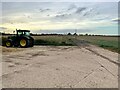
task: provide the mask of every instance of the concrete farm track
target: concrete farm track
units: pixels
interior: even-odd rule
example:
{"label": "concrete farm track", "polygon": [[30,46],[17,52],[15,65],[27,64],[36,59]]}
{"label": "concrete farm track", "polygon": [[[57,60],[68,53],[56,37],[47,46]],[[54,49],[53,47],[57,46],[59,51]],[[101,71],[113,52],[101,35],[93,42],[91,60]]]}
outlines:
{"label": "concrete farm track", "polygon": [[14,47],[12,51],[8,50],[11,48],[4,48],[2,55],[2,79],[3,87],[6,88],[118,88],[118,68],[119,64],[118,59],[118,54],[93,45],[86,45],[82,44],[82,45],[78,44],[78,46],[35,46],[31,48],[17,48],[17,51]]}

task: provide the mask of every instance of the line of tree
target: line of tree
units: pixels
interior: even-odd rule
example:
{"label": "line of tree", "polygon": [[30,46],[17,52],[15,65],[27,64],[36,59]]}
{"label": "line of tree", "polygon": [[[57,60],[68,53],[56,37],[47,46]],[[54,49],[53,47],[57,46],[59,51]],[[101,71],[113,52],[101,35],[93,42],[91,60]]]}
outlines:
{"label": "line of tree", "polygon": [[[55,33],[47,34],[41,33],[43,34],[39,34],[35,33],[37,34],[29,33],[33,36],[56,36],[54,35],[59,36],[67,35],[72,36],[112,36],[110,35],[101,35],[89,34],[85,33],[87,34],[81,34],[73,33],[73,34],[69,32],[70,33],[64,34],[59,34]],[[0,31],[0,35],[14,35],[16,34],[5,33],[1,33]]]}

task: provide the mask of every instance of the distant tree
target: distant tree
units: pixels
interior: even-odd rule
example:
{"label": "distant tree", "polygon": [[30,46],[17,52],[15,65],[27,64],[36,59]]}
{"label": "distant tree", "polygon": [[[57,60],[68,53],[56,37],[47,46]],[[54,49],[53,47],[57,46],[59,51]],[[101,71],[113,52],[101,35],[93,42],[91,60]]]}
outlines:
{"label": "distant tree", "polygon": [[73,35],[70,33],[66,34],[69,35]]}
{"label": "distant tree", "polygon": [[30,35],[33,35],[33,33],[30,33]]}
{"label": "distant tree", "polygon": [[87,32],[85,35],[86,36],[88,36]]}
{"label": "distant tree", "polygon": [[72,34],[77,36],[77,33]]}

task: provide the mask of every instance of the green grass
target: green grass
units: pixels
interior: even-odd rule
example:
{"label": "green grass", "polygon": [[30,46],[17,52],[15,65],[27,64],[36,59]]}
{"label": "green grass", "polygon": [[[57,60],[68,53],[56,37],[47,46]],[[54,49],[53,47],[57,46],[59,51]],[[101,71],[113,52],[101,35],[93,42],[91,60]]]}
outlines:
{"label": "green grass", "polygon": [[97,45],[103,48],[105,48],[116,52],[120,53],[120,49],[118,47],[118,42],[116,41],[111,41],[103,40],[99,40],[95,42],[92,42],[92,43]]}
{"label": "green grass", "polygon": [[47,45],[60,46],[73,46],[74,44],[65,36],[34,36],[35,42],[34,44],[37,45]]}
{"label": "green grass", "polygon": [[118,41],[118,37],[113,37],[99,36],[79,36],[78,39],[80,40],[84,40],[89,42],[90,43],[98,46],[112,51],[120,53],[120,47],[119,49],[120,41]]}

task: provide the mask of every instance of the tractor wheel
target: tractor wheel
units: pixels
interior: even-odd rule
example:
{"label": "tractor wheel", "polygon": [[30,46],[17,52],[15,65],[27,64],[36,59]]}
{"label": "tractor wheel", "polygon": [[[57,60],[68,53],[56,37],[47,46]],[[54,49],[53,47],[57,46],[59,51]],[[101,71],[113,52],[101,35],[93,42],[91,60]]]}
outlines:
{"label": "tractor wheel", "polygon": [[24,38],[23,38],[21,39],[20,40],[20,44],[19,42],[20,46],[21,47],[23,48],[28,47],[28,40]]}
{"label": "tractor wheel", "polygon": [[7,48],[8,47],[12,47],[13,45],[11,40],[7,40],[5,44]]}

